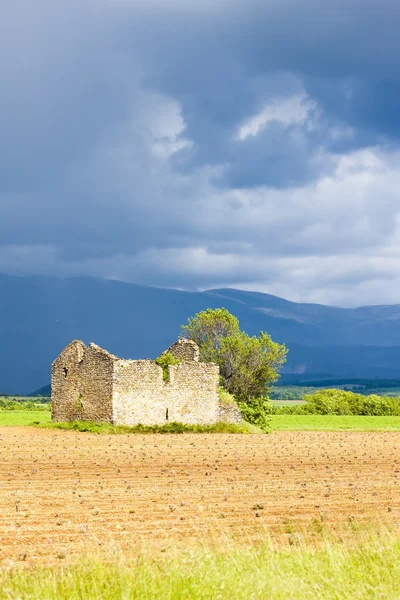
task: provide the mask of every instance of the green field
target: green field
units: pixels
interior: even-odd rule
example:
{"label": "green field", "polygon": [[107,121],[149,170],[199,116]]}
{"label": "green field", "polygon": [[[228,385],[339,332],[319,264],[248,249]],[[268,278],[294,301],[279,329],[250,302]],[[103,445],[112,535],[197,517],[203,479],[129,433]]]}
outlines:
{"label": "green field", "polygon": [[271,400],[271,404],[274,406],[293,406],[304,405],[306,401],[299,399],[301,400],[287,400],[281,399],[283,400]]}
{"label": "green field", "polygon": [[337,430],[348,430],[371,431],[377,430],[394,431],[400,431],[400,417],[392,416],[364,416],[342,415],[272,415],[272,430],[324,430],[328,431]]}
{"label": "green field", "polygon": [[[395,431],[400,431],[400,417],[386,416],[350,416],[346,415],[342,416],[334,415],[272,415],[272,430],[324,430],[328,431],[335,430],[349,430],[372,431],[376,430]],[[42,424],[51,422],[51,412],[43,411],[0,411],[0,426],[23,426],[30,425],[34,422]]]}
{"label": "green field", "polygon": [[380,536],[376,535],[364,540],[360,539],[356,545],[336,542],[324,543],[315,548],[295,544],[277,550],[267,543],[260,547],[232,547],[228,540],[224,549],[195,549],[184,552],[168,548],[156,555],[139,551],[130,559],[115,554],[107,559],[86,559],[74,564],[63,564],[67,556],[59,556],[60,564],[52,568],[31,567],[0,570],[0,599],[81,600],[97,598],[102,600],[156,598],[165,600],[196,599],[244,600],[272,598],[278,600],[345,599],[360,600],[380,598],[393,599],[400,597],[400,538],[394,534]]}
{"label": "green field", "polygon": [[11,395],[5,396],[0,395],[0,400],[9,400],[7,401],[13,400],[18,402],[49,403],[50,403],[50,398],[45,397],[19,396],[15,396]]}
{"label": "green field", "polygon": [[48,411],[0,411],[0,426],[23,426],[32,424],[34,422],[45,423],[50,422],[51,418],[51,413]]}

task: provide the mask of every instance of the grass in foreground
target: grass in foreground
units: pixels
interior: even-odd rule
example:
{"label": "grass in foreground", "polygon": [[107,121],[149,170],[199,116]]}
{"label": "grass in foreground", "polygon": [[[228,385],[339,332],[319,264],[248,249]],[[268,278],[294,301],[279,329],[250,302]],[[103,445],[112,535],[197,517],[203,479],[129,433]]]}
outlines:
{"label": "grass in foreground", "polygon": [[302,430],[306,431],[319,430],[333,431],[338,430],[371,431],[400,431],[400,417],[392,416],[364,416],[342,415],[272,415],[271,425],[273,430]]}
{"label": "grass in foreground", "polygon": [[118,554],[95,559],[84,559],[74,564],[61,564],[54,568],[38,567],[17,567],[0,570],[0,599],[71,600],[99,599],[103,600],[157,598],[165,600],[192,599],[293,599],[344,599],[400,598],[400,538],[394,534],[381,536],[375,535],[355,545],[327,542],[316,548],[297,546],[274,549],[269,543],[257,548],[228,546],[225,551],[201,549],[179,552],[167,549],[158,555],[140,552],[131,560]]}
{"label": "grass in foreground", "polygon": [[116,426],[105,423],[99,423],[79,421],[73,422],[41,422],[34,425],[44,428],[70,430],[100,434],[148,434],[146,433],[167,434],[199,433],[230,433],[237,434],[262,433],[258,428],[244,422],[240,425],[224,423],[218,423],[214,425],[207,426],[195,425],[185,425],[181,423],[170,423],[160,426],[159,425],[151,426],[138,425],[134,426]]}

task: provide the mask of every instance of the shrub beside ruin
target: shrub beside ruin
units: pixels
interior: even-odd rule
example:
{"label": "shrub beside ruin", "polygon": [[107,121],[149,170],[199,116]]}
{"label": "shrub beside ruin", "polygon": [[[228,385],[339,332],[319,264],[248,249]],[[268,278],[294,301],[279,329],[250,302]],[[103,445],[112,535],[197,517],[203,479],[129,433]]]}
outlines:
{"label": "shrub beside ruin", "polygon": [[400,416],[400,399],[398,398],[371,395],[367,396],[349,391],[345,391],[340,389],[324,389],[311,394],[304,396],[304,405],[277,407],[273,409],[274,414],[308,414],[331,415],[383,416]]}

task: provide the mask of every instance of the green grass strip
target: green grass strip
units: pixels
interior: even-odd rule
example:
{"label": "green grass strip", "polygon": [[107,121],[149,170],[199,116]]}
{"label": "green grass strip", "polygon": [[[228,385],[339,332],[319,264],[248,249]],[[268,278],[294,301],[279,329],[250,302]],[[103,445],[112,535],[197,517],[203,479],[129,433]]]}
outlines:
{"label": "green grass strip", "polygon": [[144,426],[146,425],[127,426],[119,425],[115,426],[107,423],[99,423],[80,421],[73,422],[47,422],[33,424],[38,427],[55,429],[70,430],[81,432],[87,432],[99,434],[173,434],[196,433],[222,433],[239,434],[260,433],[259,429],[246,423],[240,425],[225,423],[218,423],[214,425],[203,426],[201,425],[187,425],[172,422],[164,425]]}
{"label": "green grass strip", "polygon": [[326,543],[316,549],[305,547],[287,547],[277,550],[267,544],[257,548],[226,546],[224,550],[195,549],[179,552],[171,548],[164,548],[164,552],[149,553],[139,551],[129,559],[119,554],[104,558],[88,557],[69,564],[67,555],[61,554],[59,564],[54,567],[31,567],[0,570],[0,600],[24,599],[47,600],[133,600],[137,599],[190,600],[255,600],[259,599],[286,600],[314,600],[318,599],[341,600],[395,599],[400,598],[400,541],[399,536],[391,535],[360,542],[355,546],[337,543]]}
{"label": "green grass strip", "polygon": [[342,415],[272,415],[271,420],[271,426],[272,430],[277,430],[328,431],[344,430],[361,431],[400,431],[400,417],[394,416],[364,416]]}
{"label": "green grass strip", "polygon": [[43,424],[51,421],[51,416],[50,411],[30,411],[22,410],[20,411],[0,411],[0,427],[7,426],[25,426],[30,425],[34,422]]}

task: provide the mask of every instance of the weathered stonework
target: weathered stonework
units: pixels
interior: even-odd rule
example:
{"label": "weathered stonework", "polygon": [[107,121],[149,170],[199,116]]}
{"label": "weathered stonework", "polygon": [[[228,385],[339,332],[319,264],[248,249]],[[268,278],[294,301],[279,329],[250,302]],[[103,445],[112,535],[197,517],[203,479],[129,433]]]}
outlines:
{"label": "weathered stonework", "polygon": [[220,402],[219,407],[219,421],[227,423],[233,423],[240,424],[243,419],[242,415],[238,407],[234,404],[230,405],[225,404],[222,402]]}
{"label": "weathered stonework", "polygon": [[182,339],[182,338],[173,344],[165,351],[161,354],[171,353],[176,359],[183,361],[199,361],[199,349],[196,343],[191,340]]}
{"label": "weathered stonework", "polygon": [[219,397],[219,368],[216,364],[199,362],[199,352],[196,344],[188,340],[180,340],[166,350],[181,362],[169,366],[169,381],[164,381],[162,368],[151,360],[122,360],[92,343],[87,347],[80,341],[75,341],[65,348],[52,366],[52,418],[56,421],[86,420],[125,425],[161,425],[169,422],[180,422],[186,424],[214,424],[219,421],[230,422],[240,422],[238,409],[222,406]]}

